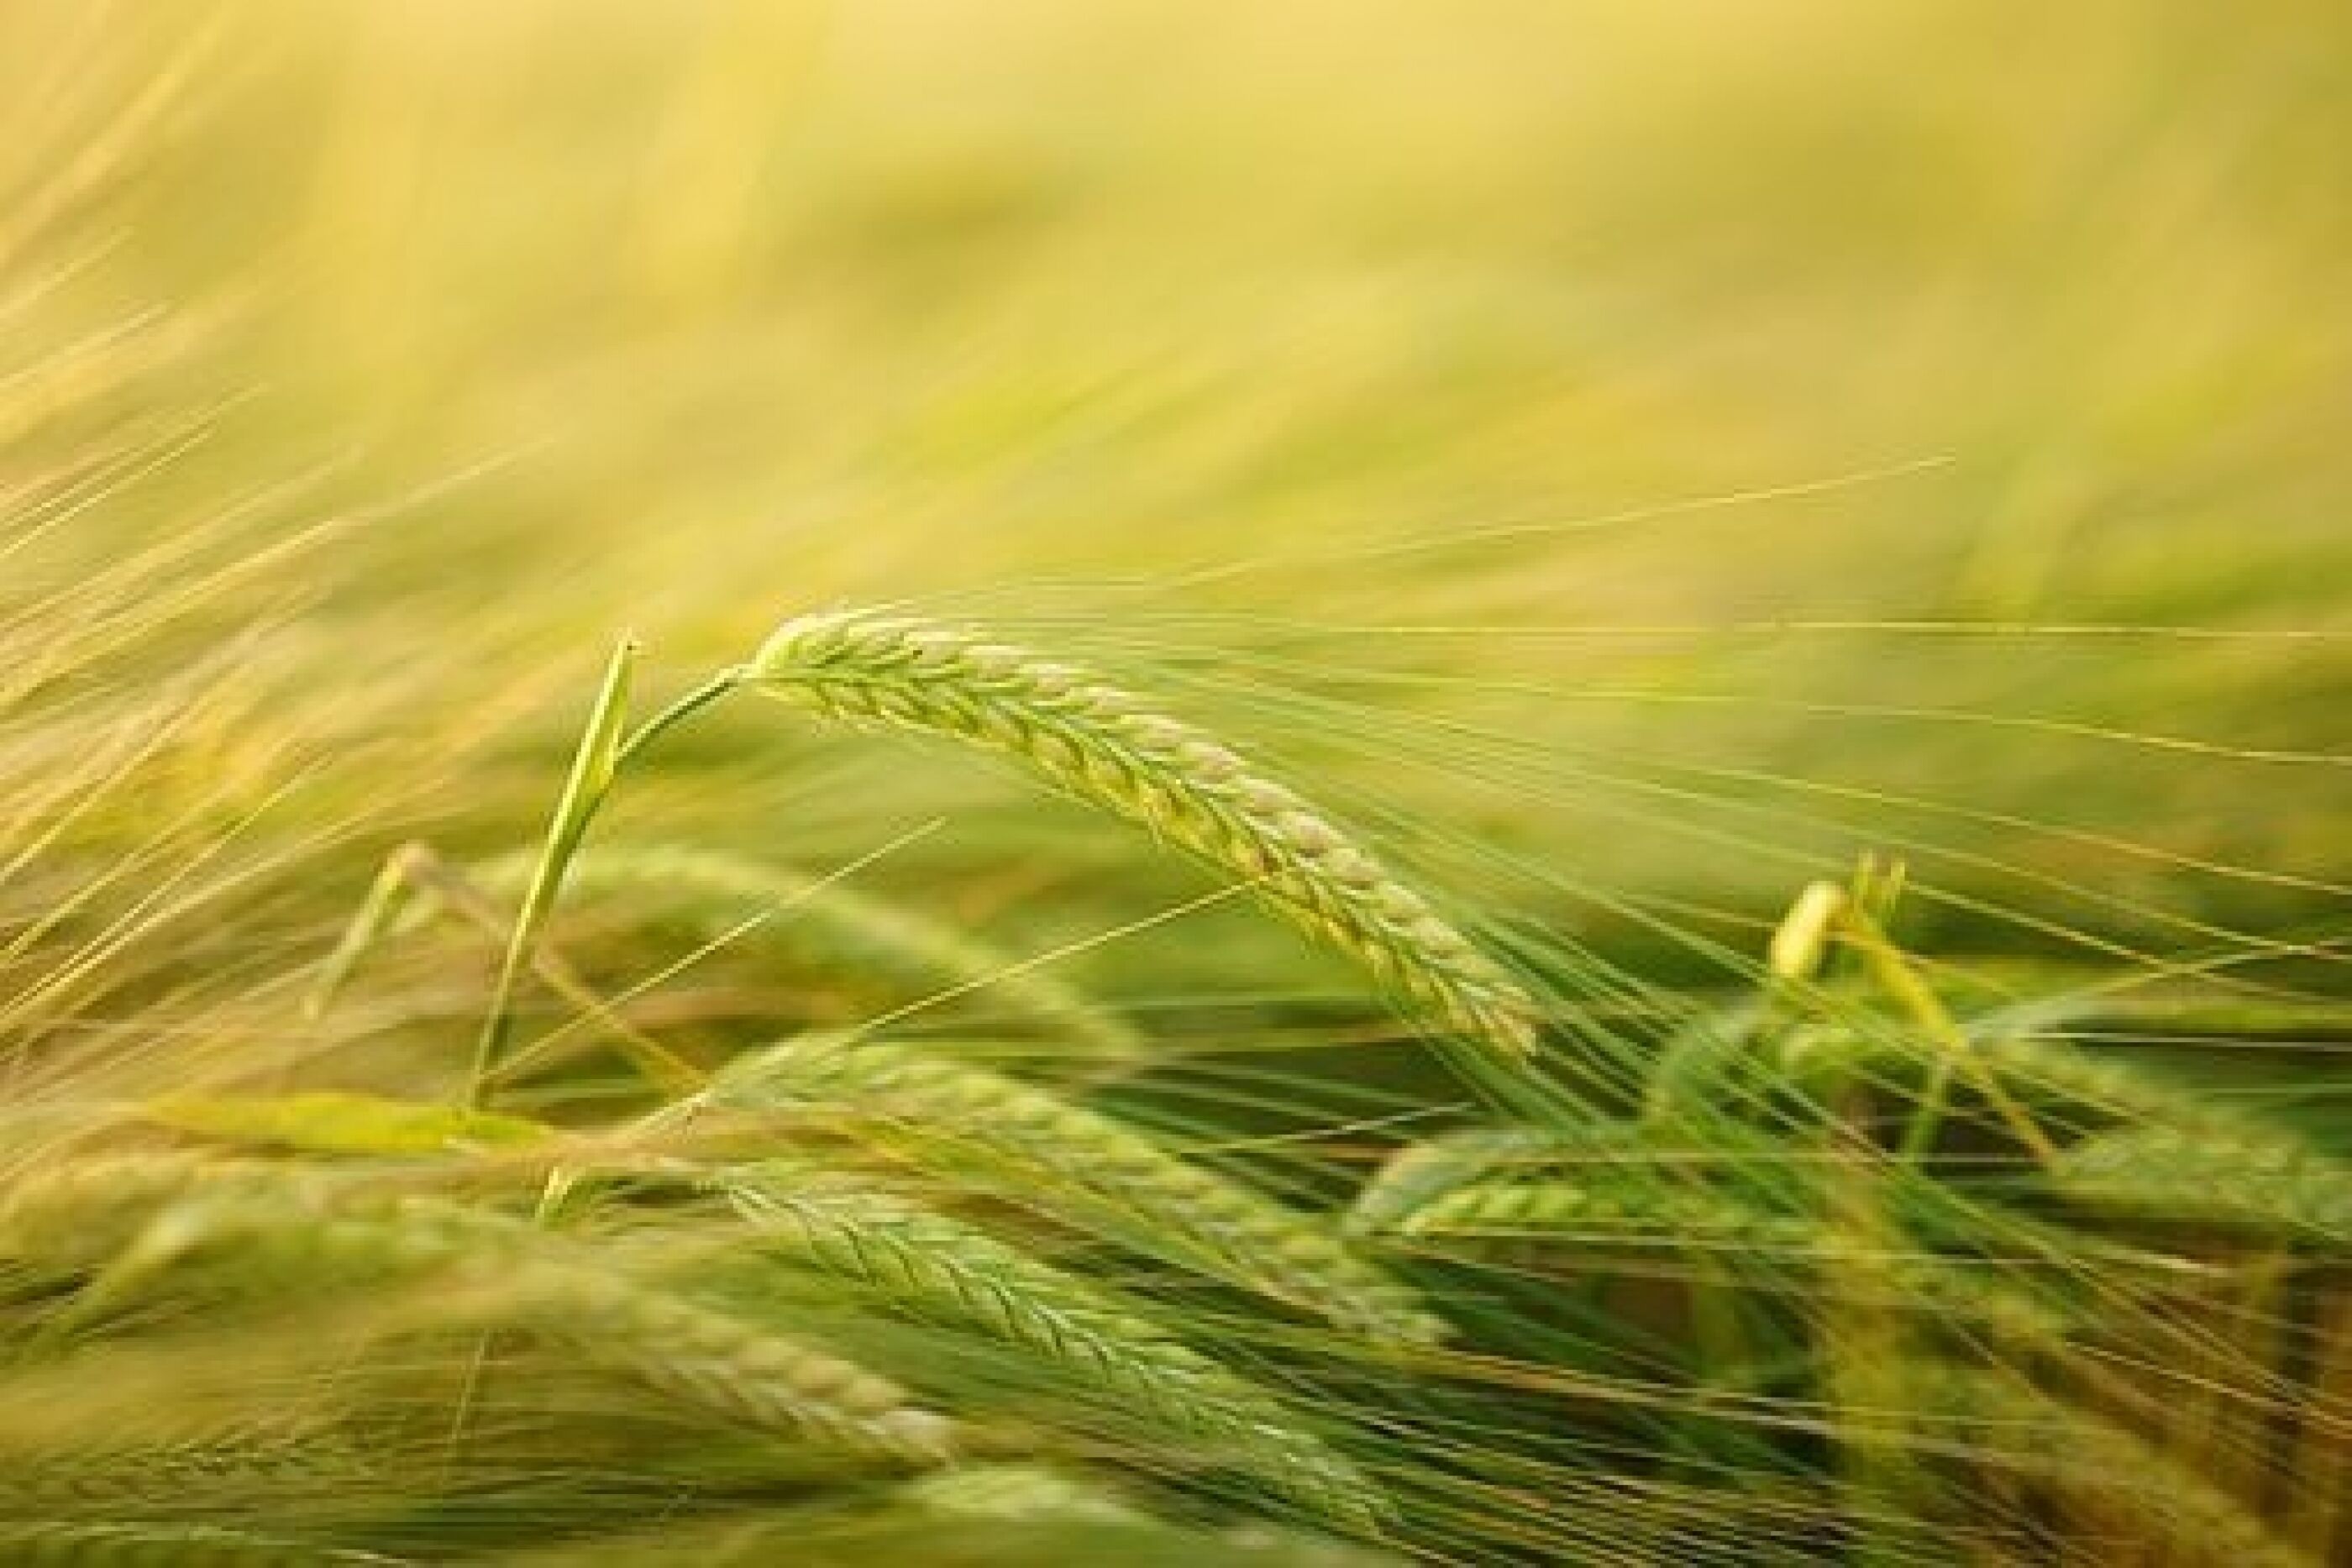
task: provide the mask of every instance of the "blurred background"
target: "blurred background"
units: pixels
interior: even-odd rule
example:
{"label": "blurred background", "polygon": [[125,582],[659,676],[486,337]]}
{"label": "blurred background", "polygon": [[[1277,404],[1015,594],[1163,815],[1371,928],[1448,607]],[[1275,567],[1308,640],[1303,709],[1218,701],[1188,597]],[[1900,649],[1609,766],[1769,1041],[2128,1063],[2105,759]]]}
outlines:
{"label": "blurred background", "polygon": [[[1666,975],[1712,941],[1751,951],[1792,888],[1874,848],[1912,863],[1916,940],[2142,963],[2295,960],[2332,975],[2352,869],[2352,321],[2343,265],[2352,251],[2352,11],[2333,4],[1966,3],[1225,5],[362,0],[110,5],[33,0],[0,8],[0,416],[20,595],[127,570],[177,617],[106,656],[159,681],[236,629],[238,698],[205,734],[205,807],[244,821],[299,779],[309,803],[273,843],[332,849],[338,892],[403,833],[506,848],[534,831],[605,648],[625,626],[646,639],[656,695],[741,653],[782,615],[842,602],[905,602],[1102,664],[1297,776],[1473,906]],[[990,771],[746,713],[679,742],[625,807],[668,831],[837,864],[919,823],[948,824],[873,873],[931,889],[959,919],[1037,942],[1108,928],[1196,890],[1192,873]],[[1153,986],[1219,967],[1213,943],[1166,944]]]}

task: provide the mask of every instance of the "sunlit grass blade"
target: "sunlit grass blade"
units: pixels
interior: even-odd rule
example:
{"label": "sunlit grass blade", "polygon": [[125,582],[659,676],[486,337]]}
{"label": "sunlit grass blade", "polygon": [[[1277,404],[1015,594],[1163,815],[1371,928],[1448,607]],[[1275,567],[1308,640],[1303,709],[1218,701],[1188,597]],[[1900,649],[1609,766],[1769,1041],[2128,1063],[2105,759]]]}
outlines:
{"label": "sunlit grass blade", "polygon": [[635,638],[624,636],[611,655],[557,802],[500,966],[467,1082],[467,1103],[479,1105],[503,1051],[510,1027],[512,995],[530,957],[539,931],[556,901],[569,862],[613,782],[623,741],[632,675],[639,651]]}

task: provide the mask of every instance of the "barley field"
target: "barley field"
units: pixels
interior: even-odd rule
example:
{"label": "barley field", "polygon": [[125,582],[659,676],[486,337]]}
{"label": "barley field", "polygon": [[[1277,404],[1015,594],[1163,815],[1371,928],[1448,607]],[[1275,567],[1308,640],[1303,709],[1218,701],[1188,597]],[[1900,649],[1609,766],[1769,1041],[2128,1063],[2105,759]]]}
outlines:
{"label": "barley field", "polygon": [[0,1563],[33,1564],[2331,1564],[2352,1556],[2352,12],[2313,0],[1371,5],[749,0],[16,0],[0,15]]}

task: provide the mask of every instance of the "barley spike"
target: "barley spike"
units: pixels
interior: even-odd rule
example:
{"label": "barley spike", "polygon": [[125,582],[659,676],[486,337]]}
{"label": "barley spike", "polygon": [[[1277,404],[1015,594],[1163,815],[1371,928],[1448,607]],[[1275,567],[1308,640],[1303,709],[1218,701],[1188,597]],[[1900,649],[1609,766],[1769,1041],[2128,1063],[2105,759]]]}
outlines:
{"label": "barley spike", "polygon": [[856,611],[798,617],[777,628],[744,670],[745,684],[797,706],[853,723],[956,739],[1014,758],[1053,784],[1253,884],[1270,904],[1450,1028],[1518,1064],[1534,1052],[1538,1010],[1528,991],[1403,883],[1292,789],[1258,774],[1233,750],[1086,673],[956,627]]}

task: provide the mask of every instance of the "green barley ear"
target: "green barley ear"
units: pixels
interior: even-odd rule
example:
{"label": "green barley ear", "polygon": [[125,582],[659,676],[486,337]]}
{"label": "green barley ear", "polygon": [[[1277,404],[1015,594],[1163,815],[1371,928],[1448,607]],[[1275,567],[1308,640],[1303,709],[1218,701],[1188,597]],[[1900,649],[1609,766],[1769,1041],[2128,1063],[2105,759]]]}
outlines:
{"label": "green barley ear", "polygon": [[999,1463],[980,1465],[925,1476],[902,1483],[897,1490],[898,1500],[913,1507],[954,1518],[1029,1521],[1076,1521],[1116,1523],[1143,1522],[1150,1517],[1130,1502],[1082,1478],[1042,1465]]}
{"label": "green barley ear", "polygon": [[1927,1251],[1893,1231],[1879,1247],[1864,1247],[1850,1229],[1813,1215],[1772,1207],[1733,1190],[1691,1186],[1656,1169],[1563,1162],[1559,1147],[1544,1152],[1481,1162],[1474,1146],[1460,1146],[1460,1163],[1425,1168],[1451,1181],[1424,1194],[1395,1193],[1418,1201],[1388,1221],[1387,1231],[1405,1240],[1457,1254],[1535,1252],[1606,1269],[1628,1253],[1685,1252],[1720,1279],[1805,1300],[1819,1300],[1828,1281],[1867,1279],[1864,1303],[1873,1312],[1935,1323],[2021,1356],[2061,1353],[2079,1324],[2069,1302],[1992,1266]]}
{"label": "green barley ear", "polygon": [[1087,1476],[1034,1464],[984,1463],[914,1479],[853,1500],[769,1504],[699,1520],[688,1512],[624,1534],[573,1539],[468,1561],[501,1568],[750,1568],[808,1564],[810,1568],[897,1568],[912,1563],[1000,1568],[1065,1563],[1152,1568],[1405,1568],[1403,1555],[1318,1533],[1162,1516]]}
{"label": "green barley ear", "polygon": [[[2130,1052],[2090,1052],[2063,1039],[2021,1035],[1985,1040],[1977,1049],[1978,1058],[2011,1101],[2068,1142],[2135,1128],[2169,1129],[2187,1138],[2241,1147],[2252,1158],[2285,1165],[2326,1157],[2295,1130],[2198,1089],[2134,1058]],[[1829,1082],[1843,1078],[1888,1084],[1909,1093],[1935,1067],[1923,1043],[1889,1031],[1832,1032],[1784,1040],[1779,1056],[1780,1070],[1791,1083],[1817,1096]],[[2063,1150],[2048,1167],[2055,1172],[2064,1161]]]}
{"label": "green barley ear", "polygon": [[1459,1189],[1559,1169],[1561,1166],[1630,1154],[1638,1146],[1638,1130],[1627,1124],[1604,1124],[1595,1127],[1573,1130],[1528,1127],[1475,1128],[1438,1135],[1399,1149],[1362,1187],[1342,1221],[1344,1233],[1365,1239],[1393,1232],[1406,1227],[1422,1210]]}
{"label": "green barley ear", "polygon": [[1087,673],[960,628],[856,611],[794,618],[776,630],[744,669],[743,681],[759,691],[833,718],[961,741],[1013,758],[1056,787],[1140,827],[1254,887],[1269,904],[1440,1021],[1515,1065],[1526,1062],[1537,1047],[1538,1010],[1528,990],[1374,858],[1290,789],[1258,774],[1229,748]]}
{"label": "green barley ear", "polygon": [[123,1250],[161,1211],[175,1204],[282,1192],[289,1202],[310,1202],[322,1178],[310,1172],[255,1160],[215,1160],[186,1155],[142,1154],[100,1155],[35,1166],[0,1181],[0,1264],[42,1276],[63,1276],[95,1270]]}
{"label": "green barley ear", "polygon": [[1396,1228],[1403,1238],[1432,1241],[1450,1239],[1507,1243],[1541,1242],[1561,1246],[1687,1248],[1738,1254],[1766,1261],[1806,1260],[1817,1252],[1822,1232],[1816,1220],[1771,1212],[1727,1195],[1669,1184],[1649,1171],[1635,1171],[1519,1180],[1475,1181],[1443,1193],[1415,1209]]}
{"label": "green barley ear", "polygon": [[562,1347],[583,1362],[730,1423],[843,1453],[918,1466],[945,1462],[960,1439],[956,1426],[892,1379],[830,1350],[634,1276],[606,1250],[499,1212],[438,1198],[374,1197],[279,1181],[274,1190],[212,1196],[160,1208],[122,1257],[144,1291],[190,1270],[205,1286],[257,1298],[409,1284],[431,1287],[409,1313],[413,1328],[449,1330],[517,1329]]}
{"label": "green barley ear", "polygon": [[808,1181],[804,1172],[736,1166],[709,1178],[751,1227],[753,1246],[797,1266],[858,1282],[915,1318],[976,1332],[1030,1353],[1123,1416],[1195,1446],[1216,1463],[1247,1470],[1297,1505],[1353,1531],[1374,1531],[1388,1515],[1387,1502],[1370,1479],[1318,1437],[1276,1396],[1180,1341],[1126,1300],[967,1223],[908,1199]]}
{"label": "green barley ear", "polygon": [[1070,1217],[1139,1249],[1173,1258],[1208,1275],[1291,1304],[1376,1340],[1426,1344],[1447,1332],[1412,1291],[1360,1256],[1319,1218],[1297,1212],[1242,1183],[1169,1151],[1136,1129],[1071,1100],[979,1066],[895,1044],[810,1038],[777,1045],[730,1062],[705,1093],[709,1104],[751,1110],[817,1107],[898,1155]]}
{"label": "green barley ear", "polygon": [[2213,1227],[2300,1241],[2340,1251],[2352,1247],[2352,1169],[2287,1137],[2263,1139],[2220,1131],[2140,1127],[2103,1133],[2068,1147],[2047,1179],[2053,1189],[2074,1205],[2119,1218]]}
{"label": "green barley ear", "polygon": [[0,1450],[0,1516],[92,1520],[118,1517],[250,1517],[261,1508],[281,1522],[298,1509],[309,1515],[351,1513],[377,1505],[371,1500],[400,1496],[401,1483],[416,1478],[397,1460],[370,1454],[331,1431],[289,1424],[280,1428],[251,1425],[143,1435],[114,1433],[95,1443],[12,1442]]}

